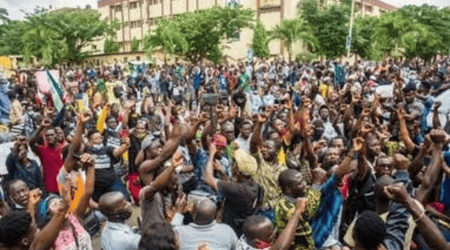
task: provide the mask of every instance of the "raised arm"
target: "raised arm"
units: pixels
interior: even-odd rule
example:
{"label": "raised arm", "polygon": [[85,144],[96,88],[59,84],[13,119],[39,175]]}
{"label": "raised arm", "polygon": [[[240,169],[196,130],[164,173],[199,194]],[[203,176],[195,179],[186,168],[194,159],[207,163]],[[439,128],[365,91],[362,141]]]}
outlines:
{"label": "raised arm", "polygon": [[62,191],[63,197],[63,202],[61,202],[57,212],[55,214],[50,221],[36,236],[34,240],[31,245],[30,249],[37,250],[44,250],[51,249],[60,232],[63,228],[65,224],[67,212],[70,206],[70,182],[67,182],[65,186]]}
{"label": "raised arm", "polygon": [[82,137],[84,130],[84,126],[87,121],[89,121],[90,117],[86,115],[82,114],[81,113],[78,117],[78,121],[76,127],[76,131],[72,141],[69,147],[69,151],[64,163],[64,167],[67,173],[71,173],[73,166],[77,163],[73,156],[74,154],[80,150],[82,143]]}
{"label": "raised arm", "polygon": [[123,143],[120,147],[114,148],[113,153],[114,158],[118,158],[124,153],[127,151],[131,144],[130,139],[131,138],[127,137],[123,139]]}
{"label": "raised arm", "polygon": [[125,109],[123,115],[122,123],[123,129],[128,129],[129,127],[129,118],[131,111],[131,109],[135,106],[135,102],[133,101],[127,101],[125,105]]}
{"label": "raised arm", "polygon": [[313,131],[311,127],[311,124],[305,124],[301,130],[302,130],[302,137],[304,138],[303,143],[303,148],[305,149],[306,155],[306,159],[307,159],[309,163],[310,169],[315,169],[318,165],[318,156],[315,154],[313,146],[311,142],[311,139]]}
{"label": "raised arm", "polygon": [[363,138],[359,137],[354,139],[353,140],[353,147],[350,151],[345,157],[341,164],[337,167],[334,174],[340,179],[341,179],[347,174],[351,171],[352,162],[356,157],[359,152],[363,149],[365,142]]}
{"label": "raised arm", "polygon": [[189,143],[194,139],[197,132],[200,126],[208,120],[208,117],[206,113],[202,113],[199,118],[194,124],[190,131],[186,136],[185,139],[186,143]]}
{"label": "raised arm", "polygon": [[176,168],[181,165],[181,164],[183,160],[183,156],[180,154],[176,153],[173,157],[171,163],[172,164],[159,175],[157,176],[155,180],[148,185],[144,187],[141,191],[139,195],[141,200],[146,200],[151,201],[153,198],[154,194],[164,189],[169,183],[173,173],[174,173]]}
{"label": "raised arm", "polygon": [[40,138],[41,133],[47,128],[50,127],[52,121],[48,118],[45,118],[39,127],[30,138],[29,143],[29,145],[32,151],[37,155],[39,155],[37,149],[38,145],[37,145]]}
{"label": "raised arm", "polygon": [[400,108],[397,112],[398,113],[399,125],[399,136],[401,140],[402,140],[409,152],[413,152],[415,148],[415,144],[410,137],[406,124],[406,120],[405,119],[406,115],[404,110],[402,109],[404,108]]}
{"label": "raised arm", "polygon": [[401,185],[393,185],[386,188],[386,192],[390,198],[395,200],[398,202],[403,204],[412,216],[416,224],[416,227],[424,238],[426,242],[430,247],[431,249],[438,250],[445,250],[450,249],[450,243],[446,241],[446,240],[438,228],[430,218],[425,214],[425,210],[409,195],[404,185],[400,184]]}
{"label": "raised arm", "polygon": [[297,229],[299,221],[306,208],[307,200],[306,198],[298,198],[296,203],[296,207],[293,214],[289,220],[288,223],[282,233],[277,239],[270,249],[271,250],[286,250],[290,248],[291,247],[295,237],[295,233]]}
{"label": "raised arm", "polygon": [[218,191],[218,180],[214,177],[213,173],[214,173],[213,167],[214,157],[217,151],[216,147],[213,143],[211,144],[210,145],[209,152],[209,156],[208,161],[205,168],[204,176],[204,180],[206,184],[210,186],[213,190]]}
{"label": "raised arm", "polygon": [[432,130],[430,134],[431,140],[433,141],[434,145],[431,162],[424,174],[421,186],[417,190],[416,195],[415,193],[415,198],[423,204],[426,204],[429,197],[430,193],[433,188],[436,181],[440,173],[443,160],[442,155],[443,141],[445,140],[446,136],[444,132],[440,130]]}
{"label": "raised arm", "polygon": [[182,137],[180,129],[180,126],[178,122],[176,122],[173,127],[171,136],[164,146],[161,154],[154,159],[150,159],[145,161],[140,165],[139,170],[140,177],[142,181],[145,185],[149,185],[152,181],[152,177],[150,174],[150,172],[154,171],[157,167],[162,166],[166,160],[170,159],[170,158],[176,151],[181,141]]}
{"label": "raised arm", "polygon": [[433,115],[433,127],[434,129],[438,129],[441,128],[441,123],[439,117],[439,112],[438,112],[440,105],[441,107],[441,102],[435,102],[434,106]]}
{"label": "raised arm", "polygon": [[94,192],[95,178],[94,159],[92,155],[87,154],[83,154],[80,158],[80,162],[84,164],[86,167],[86,183],[84,192],[82,196],[79,201],[78,205],[75,210],[74,214],[79,220],[81,223],[83,220],[89,205],[89,202]]}
{"label": "raised arm", "polygon": [[250,150],[251,154],[256,154],[258,151],[260,147],[262,147],[261,129],[263,124],[267,121],[267,117],[263,115],[261,115],[255,114],[253,118],[255,125],[250,141]]}

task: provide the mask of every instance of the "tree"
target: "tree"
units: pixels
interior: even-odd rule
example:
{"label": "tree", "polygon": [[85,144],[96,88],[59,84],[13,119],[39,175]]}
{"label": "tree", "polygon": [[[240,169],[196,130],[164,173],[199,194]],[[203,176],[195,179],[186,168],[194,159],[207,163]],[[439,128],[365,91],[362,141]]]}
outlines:
{"label": "tree", "polygon": [[345,44],[346,38],[349,34],[348,23],[349,25],[350,8],[348,3],[346,2],[342,4],[332,4],[328,6],[323,6],[316,0],[305,0],[300,6],[300,15],[312,28],[313,33],[318,41],[318,54],[330,58],[335,58],[343,55],[346,51]]}
{"label": "tree", "polygon": [[355,19],[355,23],[353,31],[352,48],[360,56],[367,59],[373,59],[371,56],[373,43],[372,36],[374,29],[378,24],[378,17],[369,16],[365,16],[364,18],[359,17]]}
{"label": "tree", "polygon": [[0,25],[0,55],[21,55],[23,47],[23,42],[21,38],[23,31],[23,25],[21,21],[14,20],[10,20],[7,24]]}
{"label": "tree", "polygon": [[131,48],[131,49],[133,52],[138,51],[140,47],[140,44],[139,39],[138,41],[136,37],[134,37],[132,41]]}
{"label": "tree", "polygon": [[376,27],[375,26],[372,38],[373,42],[372,53],[373,57],[377,58],[381,58],[384,54],[388,54],[394,57],[401,57],[412,58],[416,56],[416,55],[428,58],[428,57],[433,54],[432,49],[440,46],[441,41],[435,33],[431,32],[430,28],[423,24],[413,21],[401,12],[392,12],[381,16]]}
{"label": "tree", "polygon": [[9,21],[8,14],[7,10],[4,8],[0,8],[0,21],[3,23],[5,23]]}
{"label": "tree", "polygon": [[159,50],[163,52],[165,62],[167,54],[181,54],[188,50],[188,44],[185,38],[185,36],[180,30],[175,22],[170,22],[166,19],[162,19],[159,23],[156,29],[151,31],[151,32],[145,39],[144,46],[150,58],[153,51]]}
{"label": "tree", "polygon": [[177,47],[175,53],[182,54],[192,61],[196,62],[205,58],[213,61],[217,63],[222,59],[222,50],[220,47],[221,42],[227,37],[234,37],[237,31],[247,27],[252,27],[254,12],[250,9],[243,9],[242,6],[237,5],[233,7],[216,7],[191,13],[186,13],[177,17],[173,22],[180,30],[181,34],[183,34],[188,44],[188,48],[186,52],[181,51]]}
{"label": "tree", "polygon": [[[435,38],[440,42],[433,47],[427,47],[426,49],[427,53],[421,56],[428,57],[433,56],[439,53],[443,53],[447,54],[450,49],[450,8],[444,8],[440,9],[435,6],[425,5],[420,6],[416,6],[412,5],[405,6],[397,10],[401,14],[412,22],[417,22],[426,26]],[[418,41],[421,45],[420,49],[425,49],[423,46],[423,42]]]}
{"label": "tree", "polygon": [[48,12],[44,10],[38,11],[34,14],[30,14],[26,16],[24,32],[22,38],[24,45],[23,55],[27,58],[33,56],[41,60],[44,65],[51,66],[66,61],[72,63],[79,63],[88,56],[88,52],[83,51],[83,48],[100,36],[114,34],[114,25],[110,25],[106,20],[101,20],[101,15],[97,10],[81,9],[75,10],[68,10],[56,12]]}
{"label": "tree", "polygon": [[113,38],[107,37],[104,42],[104,53],[116,53],[120,51],[120,49],[119,45]]}
{"label": "tree", "polygon": [[272,32],[272,39],[280,39],[284,44],[287,47],[289,56],[289,61],[291,61],[292,53],[292,47],[293,43],[300,40],[307,44],[310,48],[315,48],[318,42],[316,38],[313,33],[312,28],[301,19],[284,19],[281,24],[276,26]]}
{"label": "tree", "polygon": [[258,21],[255,27],[253,35],[252,44],[252,48],[254,52],[255,56],[259,57],[260,58],[265,58],[265,59],[269,58],[270,53],[268,44],[269,42],[268,37],[268,33],[265,29],[264,25],[259,21]]}

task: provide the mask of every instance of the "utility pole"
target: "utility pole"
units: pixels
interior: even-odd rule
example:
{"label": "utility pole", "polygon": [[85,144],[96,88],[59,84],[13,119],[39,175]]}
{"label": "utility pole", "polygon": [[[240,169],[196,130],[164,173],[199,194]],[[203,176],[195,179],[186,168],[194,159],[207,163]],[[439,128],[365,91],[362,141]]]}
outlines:
{"label": "utility pole", "polygon": [[351,41],[352,39],[352,31],[354,15],[354,10],[355,0],[352,0],[351,11],[350,25],[349,32],[349,36],[348,36],[346,41],[347,53],[347,58],[350,58]]}

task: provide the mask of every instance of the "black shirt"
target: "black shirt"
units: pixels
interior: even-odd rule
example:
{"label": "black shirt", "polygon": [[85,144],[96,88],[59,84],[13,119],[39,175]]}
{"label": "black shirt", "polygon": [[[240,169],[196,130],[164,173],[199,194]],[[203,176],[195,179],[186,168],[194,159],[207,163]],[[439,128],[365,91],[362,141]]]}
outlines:
{"label": "black shirt", "polygon": [[113,155],[114,148],[112,147],[103,146],[100,148],[90,147],[86,148],[86,151],[94,156],[95,170],[95,190],[101,191],[106,190],[112,185],[116,178],[116,175],[113,166],[113,159],[115,159]]}
{"label": "black shirt", "polygon": [[246,219],[254,214],[256,205],[260,190],[260,188],[256,182],[252,181],[245,181],[240,183],[232,182],[227,182],[219,181],[218,184],[219,191],[223,194],[226,200],[225,202],[223,214],[223,222],[233,228],[239,238],[243,234],[242,227]]}

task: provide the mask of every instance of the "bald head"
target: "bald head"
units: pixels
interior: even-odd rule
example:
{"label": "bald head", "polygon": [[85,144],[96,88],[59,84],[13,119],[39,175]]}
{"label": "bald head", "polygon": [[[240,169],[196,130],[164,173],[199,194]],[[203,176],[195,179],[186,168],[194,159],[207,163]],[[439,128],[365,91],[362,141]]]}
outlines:
{"label": "bald head", "polygon": [[217,206],[216,205],[213,201],[209,199],[199,201],[196,205],[196,215],[194,221],[197,224],[209,224],[214,221],[216,214],[217,210]]}
{"label": "bald head", "polygon": [[100,211],[105,214],[108,218],[113,215],[116,214],[116,209],[119,208],[125,197],[122,193],[117,191],[118,192],[110,192],[103,195],[101,197],[98,204],[99,206]]}
{"label": "bald head", "polygon": [[271,236],[272,231],[273,233],[273,225],[271,221],[265,217],[260,215],[256,215],[258,216],[251,216],[247,218],[243,226],[243,231],[245,236],[248,241],[254,241],[259,240],[263,241],[270,242],[272,241]]}

